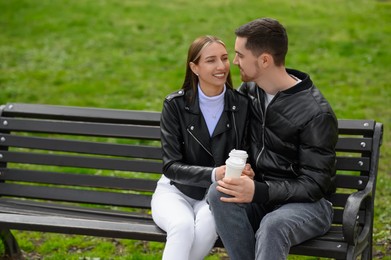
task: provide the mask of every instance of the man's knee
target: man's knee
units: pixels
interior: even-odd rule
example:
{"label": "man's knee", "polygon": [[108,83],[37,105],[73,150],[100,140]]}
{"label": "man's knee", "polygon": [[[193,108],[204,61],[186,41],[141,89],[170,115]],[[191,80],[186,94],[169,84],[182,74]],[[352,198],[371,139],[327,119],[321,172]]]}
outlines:
{"label": "man's knee", "polygon": [[218,192],[216,188],[218,184],[217,183],[213,183],[210,187],[207,194],[207,201],[209,204],[210,205],[214,205],[219,202],[220,202],[221,193],[219,191]]}
{"label": "man's knee", "polygon": [[270,212],[264,216],[260,224],[258,231],[263,234],[278,233],[284,233],[291,228],[289,224],[289,220],[284,218],[275,212]]}

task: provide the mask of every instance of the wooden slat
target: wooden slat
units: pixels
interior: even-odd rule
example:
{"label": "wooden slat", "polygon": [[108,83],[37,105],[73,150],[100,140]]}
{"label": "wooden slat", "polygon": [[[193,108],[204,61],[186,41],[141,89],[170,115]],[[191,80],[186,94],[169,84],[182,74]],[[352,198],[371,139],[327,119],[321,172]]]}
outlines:
{"label": "wooden slat", "polygon": [[339,259],[344,259],[346,254],[347,248],[347,243],[340,242],[326,241],[317,239],[313,239],[296,246],[295,246],[290,249],[290,254],[295,254],[312,256],[325,257],[329,257]]}
{"label": "wooden slat", "polygon": [[97,236],[107,237],[128,238],[142,240],[159,241],[164,242],[166,237],[165,233],[160,229],[151,221],[147,224],[145,223],[140,223],[130,220],[128,222],[118,221],[114,218],[110,221],[91,219],[85,219],[65,217],[37,216],[14,214],[10,214],[0,213],[0,227],[11,229],[26,230],[48,232]]}
{"label": "wooden slat", "polygon": [[62,166],[86,168],[111,170],[130,171],[149,173],[162,173],[162,163],[160,162],[144,160],[134,160],[111,158],[80,156],[69,155],[49,154],[39,154],[23,152],[18,152],[2,151],[1,153],[0,162],[6,162],[53,166]]}
{"label": "wooden slat", "polygon": [[131,178],[127,178],[108,176],[93,175],[87,174],[65,173],[61,173],[42,171],[38,171],[6,168],[0,168],[0,181],[19,181],[35,183],[46,184],[67,185],[71,186],[103,188],[142,191],[152,192],[156,187],[156,181],[154,180]]}
{"label": "wooden slat", "polygon": [[342,225],[343,220],[342,215],[343,217],[343,209],[339,208],[334,208],[334,212],[332,224],[333,222],[333,224]]}
{"label": "wooden slat", "polygon": [[337,159],[336,166],[337,170],[354,171],[369,171],[370,163],[370,158],[364,157],[350,157],[338,156]]}
{"label": "wooden slat", "polygon": [[343,242],[344,240],[344,238],[342,232],[342,226],[338,225],[335,225],[331,226],[329,231],[325,234],[319,238],[317,239],[321,240],[332,241],[339,242],[337,241]]}
{"label": "wooden slat", "polygon": [[0,212],[5,213],[14,213],[28,215],[44,215],[65,216],[83,218],[88,218],[95,219],[93,218],[104,219],[115,217],[117,221],[123,220],[128,221],[132,218],[141,223],[142,221],[151,222],[153,217],[148,213],[148,209],[140,210],[137,212],[133,211],[131,212],[118,209],[108,208],[84,207],[77,205],[71,205],[60,202],[37,201],[21,199],[16,199],[14,198],[10,199],[2,197],[0,200]]}
{"label": "wooden slat", "polygon": [[118,144],[98,142],[79,141],[73,140],[58,139],[50,137],[46,138],[26,136],[19,136],[7,134],[0,134],[0,138],[3,138],[0,146],[5,146],[22,148],[26,148],[46,150],[70,152],[103,155],[121,156],[128,157],[134,157],[148,159],[162,159],[161,147],[157,147],[139,145],[123,144]]}
{"label": "wooden slat", "polygon": [[86,190],[67,188],[57,188],[45,186],[32,186],[16,184],[0,183],[0,195],[5,196],[12,196],[22,198],[42,199],[46,200],[93,204],[102,205],[106,205],[141,208],[150,208],[151,195],[147,195],[113,192],[96,191],[92,190]]}
{"label": "wooden slat", "polygon": [[336,207],[344,207],[346,203],[347,199],[350,194],[335,193],[330,196],[329,201],[332,202],[333,206]]}
{"label": "wooden slat", "polygon": [[346,188],[351,189],[362,190],[367,185],[368,181],[369,178],[366,176],[357,176],[347,175],[337,174],[336,177],[336,181],[335,183],[337,188]]}
{"label": "wooden slat", "polygon": [[160,126],[160,112],[139,111],[131,110],[124,110],[101,108],[82,107],[62,106],[52,105],[34,104],[10,103],[3,108],[3,116],[10,117],[36,118],[53,119],[59,119],[75,121],[92,122],[117,123],[130,124],[152,125],[156,126]]}
{"label": "wooden slat", "polygon": [[339,134],[359,135],[368,136],[372,136],[373,134],[374,129],[375,125],[375,121],[373,120],[361,120],[353,119],[355,120],[347,119],[340,119],[339,118],[338,123]]}
{"label": "wooden slat", "polygon": [[17,131],[26,132],[49,133],[76,135],[96,136],[107,137],[136,138],[150,140],[160,140],[160,128],[158,127],[137,125],[125,125],[119,124],[99,123],[76,122],[58,121],[51,120],[49,121],[44,120],[26,119],[2,118],[0,122],[0,131]]}
{"label": "wooden slat", "polygon": [[18,119],[9,118],[5,119],[2,119],[0,123],[0,129],[7,131],[35,132],[42,133],[52,133],[59,134],[78,135],[95,136],[110,137],[131,138],[159,140],[160,136],[160,131],[159,127],[150,126],[134,125],[113,124],[105,123],[95,123],[77,122],[59,121],[49,120],[51,121],[44,120]]}
{"label": "wooden slat", "polygon": [[360,138],[344,137],[340,137],[336,145],[336,151],[345,152],[367,152],[371,151],[372,145],[372,138]]}
{"label": "wooden slat", "polygon": [[[342,225],[343,221],[343,209],[339,208],[334,208],[334,212],[332,224],[333,222],[334,226],[335,224],[339,225]],[[365,214],[364,210],[362,210],[358,213],[359,217],[359,223],[362,224],[364,223],[364,218]]]}

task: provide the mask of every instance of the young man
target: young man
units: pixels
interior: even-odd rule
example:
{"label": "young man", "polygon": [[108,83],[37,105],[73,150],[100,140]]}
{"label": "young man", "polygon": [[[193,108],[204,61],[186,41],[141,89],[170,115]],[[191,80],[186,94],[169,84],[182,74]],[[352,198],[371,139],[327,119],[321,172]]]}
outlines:
{"label": "young man", "polygon": [[337,120],[329,104],[312,82],[309,75],[299,71],[285,68],[285,58],[288,47],[288,41],[285,29],[278,21],[268,18],[253,20],[234,31],[236,35],[234,64],[238,65],[243,83],[239,90],[250,98],[251,105],[249,138],[249,161],[256,175],[255,180],[243,175],[238,179],[225,178],[212,185],[208,194],[209,203],[216,222],[217,230],[229,255],[232,260],[259,259],[286,259],[291,246],[327,232],[331,224],[333,215],[332,205],[325,199],[335,190],[332,180],[335,174],[335,146],[338,134]]}

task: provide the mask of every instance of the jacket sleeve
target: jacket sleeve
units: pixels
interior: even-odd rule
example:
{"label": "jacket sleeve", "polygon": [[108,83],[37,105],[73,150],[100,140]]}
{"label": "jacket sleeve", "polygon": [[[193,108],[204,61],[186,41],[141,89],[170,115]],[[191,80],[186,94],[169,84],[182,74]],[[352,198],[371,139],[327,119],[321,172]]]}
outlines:
{"label": "jacket sleeve", "polygon": [[298,169],[294,169],[298,176],[296,179],[281,181],[268,181],[269,189],[269,201],[280,203],[289,202],[295,202],[316,201],[325,196],[326,196],[332,185],[332,178],[335,174],[335,159],[336,161],[335,147],[338,136],[338,129],[336,117],[331,113],[323,113],[310,121],[300,133],[300,137],[301,143],[299,147],[299,162]]}
{"label": "jacket sleeve", "polygon": [[175,107],[174,102],[170,102],[166,100],[163,105],[163,108],[161,116],[161,139],[163,158],[163,172],[166,177],[177,183],[193,186],[196,186],[206,188],[212,183],[211,178],[213,167],[193,165],[186,163],[184,154],[187,150],[184,146],[183,129],[181,129],[184,123],[179,121],[181,117],[177,108]]}

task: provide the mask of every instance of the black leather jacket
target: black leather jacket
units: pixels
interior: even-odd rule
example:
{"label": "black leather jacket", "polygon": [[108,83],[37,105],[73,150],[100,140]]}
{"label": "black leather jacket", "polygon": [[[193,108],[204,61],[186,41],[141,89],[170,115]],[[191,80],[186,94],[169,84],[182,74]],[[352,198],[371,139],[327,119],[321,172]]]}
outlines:
{"label": "black leather jacket", "polygon": [[[249,133],[251,138],[250,143],[249,160],[256,173],[255,192],[253,202],[266,202],[272,205],[276,205],[291,202],[299,202],[316,201],[334,191],[333,178],[335,174],[335,149],[338,133],[337,120],[328,102],[314,85],[307,74],[294,70],[287,69],[288,73],[297,77],[302,81],[290,89],[277,93],[266,109],[264,105],[265,92],[253,83],[243,83],[239,90],[251,98],[251,109],[250,116],[251,120]],[[260,197],[268,186],[268,202]]]}
{"label": "black leather jacket", "polygon": [[199,107],[198,94],[196,94],[194,102],[188,101],[192,91],[185,92],[181,90],[167,96],[164,102],[161,118],[161,137],[163,156],[163,174],[170,179],[172,184],[176,186],[179,190],[188,196],[198,200],[203,199],[207,190],[211,184],[211,174],[214,167],[224,165],[229,153],[233,149],[244,149],[246,130],[248,107],[249,103],[247,97],[235,90],[226,88],[224,110],[211,138]]}

